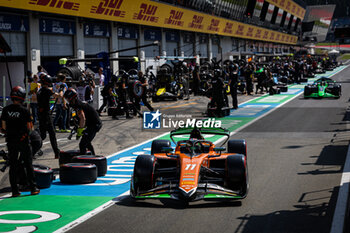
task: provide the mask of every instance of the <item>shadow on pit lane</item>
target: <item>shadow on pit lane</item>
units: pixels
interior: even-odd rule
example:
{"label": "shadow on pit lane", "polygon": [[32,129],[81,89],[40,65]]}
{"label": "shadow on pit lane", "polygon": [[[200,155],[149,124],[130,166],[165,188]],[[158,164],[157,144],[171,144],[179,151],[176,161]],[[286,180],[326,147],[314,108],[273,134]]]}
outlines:
{"label": "shadow on pit lane", "polygon": [[334,189],[319,190],[306,193],[303,193],[296,204],[292,206],[289,210],[282,210],[276,211],[262,215],[247,215],[237,218],[242,221],[234,232],[237,233],[253,233],[257,232],[262,233],[330,233],[331,224],[338,194],[339,187],[335,187]]}
{"label": "shadow on pit lane", "polygon": [[320,166],[319,168],[312,170],[298,173],[298,175],[320,175],[327,174],[342,173],[343,168],[345,161],[347,153],[348,147],[347,145],[328,145],[323,148],[319,156],[312,155],[308,158],[317,158],[317,160],[313,163],[301,163],[301,165],[305,166],[316,165]]}
{"label": "shadow on pit lane", "polygon": [[115,204],[118,205],[130,207],[134,207],[141,208],[139,207],[148,208],[161,208],[178,209],[201,208],[226,208],[239,207],[242,205],[241,201],[202,201],[192,202],[188,203],[183,201],[167,199],[153,200],[147,199],[149,200],[134,200],[134,199],[130,197],[126,197]]}

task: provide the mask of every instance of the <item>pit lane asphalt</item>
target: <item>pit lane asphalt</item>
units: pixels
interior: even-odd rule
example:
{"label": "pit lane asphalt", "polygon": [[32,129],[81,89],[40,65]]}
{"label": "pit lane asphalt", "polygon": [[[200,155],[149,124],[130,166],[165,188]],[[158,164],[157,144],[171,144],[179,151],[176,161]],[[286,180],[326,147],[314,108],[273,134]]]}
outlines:
{"label": "pit lane asphalt", "polygon": [[348,126],[350,119],[349,101],[350,81],[350,67],[334,76],[333,78],[342,82],[343,95],[339,100],[331,99],[303,99],[302,95],[254,123],[233,136],[232,138],[246,138],[248,147],[248,162],[250,182],[250,190],[247,198],[241,201],[231,202],[211,202],[201,201],[191,203],[187,206],[180,202],[169,200],[148,200],[135,202],[129,197],[124,198],[107,209],[74,228],[70,232],[227,232],[264,232],[268,233],[277,232],[329,232],[331,225],[344,163],[350,137]]}

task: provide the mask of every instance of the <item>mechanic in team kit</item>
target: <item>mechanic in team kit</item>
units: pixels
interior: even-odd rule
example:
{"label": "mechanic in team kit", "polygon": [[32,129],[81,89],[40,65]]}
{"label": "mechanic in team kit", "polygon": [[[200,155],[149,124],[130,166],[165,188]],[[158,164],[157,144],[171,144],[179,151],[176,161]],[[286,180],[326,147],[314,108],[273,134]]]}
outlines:
{"label": "mechanic in team kit", "polygon": [[[117,83],[118,104],[118,108],[123,107],[123,109],[126,115],[126,119],[130,119],[134,117],[130,116],[129,109],[129,107],[127,103],[127,89],[128,75],[129,74],[125,73],[123,74],[122,74]],[[117,114],[118,111],[114,111],[112,118],[114,119],[118,119],[116,114]]]}
{"label": "mechanic in team kit", "polygon": [[64,98],[68,101],[70,106],[75,109],[79,118],[79,126],[77,130],[77,139],[82,138],[79,144],[80,152],[82,155],[86,154],[87,149],[90,150],[93,155],[95,155],[95,151],[91,142],[102,127],[102,123],[98,113],[92,106],[79,100],[77,97],[77,92],[73,88],[69,88],[64,94]]}
{"label": "mechanic in team kit", "polygon": [[212,102],[215,103],[215,104],[217,111],[218,116],[222,115],[221,114],[221,110],[224,106],[224,82],[222,78],[222,74],[220,69],[216,69],[214,72],[214,75],[211,81],[212,89]]}
{"label": "mechanic in team kit", "polygon": [[9,175],[12,193],[12,197],[16,197],[20,195],[19,189],[17,183],[19,171],[18,170],[19,164],[22,160],[27,176],[27,181],[30,187],[31,195],[36,195],[40,193],[40,191],[36,186],[34,179],[34,173],[32,163],[32,152],[30,144],[30,135],[33,130],[32,118],[29,111],[23,106],[26,94],[25,89],[19,86],[15,86],[12,90],[10,94],[13,104],[8,105],[3,109],[1,117],[2,131],[5,133],[8,150],[10,170]]}
{"label": "mechanic in team kit", "polygon": [[234,65],[231,65],[229,68],[229,79],[230,93],[231,93],[233,109],[237,109],[238,107],[237,93],[238,77],[238,67]]}
{"label": "mechanic in team kit", "polygon": [[[141,70],[140,72],[139,70],[138,75],[139,81],[141,82],[143,90],[142,92],[141,99],[143,103],[151,112],[155,110],[154,109],[150,104],[147,99],[147,91],[148,81]],[[138,107],[138,110],[140,110],[140,107]]]}
{"label": "mechanic in team kit", "polygon": [[49,87],[52,85],[52,78],[48,75],[46,75],[41,77],[42,88],[38,91],[37,95],[38,107],[38,111],[39,127],[42,140],[45,140],[47,131],[49,133],[50,141],[53,150],[55,155],[55,158],[58,159],[59,157],[60,150],[58,148],[55,131],[54,126],[52,120],[50,109],[50,98],[53,97],[62,97],[63,95],[63,90],[62,90],[58,93],[53,92]]}
{"label": "mechanic in team kit", "polygon": [[98,110],[99,115],[101,116],[101,113],[105,107],[109,106],[109,107],[114,105],[114,98],[117,96],[115,92],[116,83],[118,78],[114,75],[112,75],[110,82],[109,81],[107,85],[105,85],[101,91],[101,94],[103,98],[103,103],[101,107]]}

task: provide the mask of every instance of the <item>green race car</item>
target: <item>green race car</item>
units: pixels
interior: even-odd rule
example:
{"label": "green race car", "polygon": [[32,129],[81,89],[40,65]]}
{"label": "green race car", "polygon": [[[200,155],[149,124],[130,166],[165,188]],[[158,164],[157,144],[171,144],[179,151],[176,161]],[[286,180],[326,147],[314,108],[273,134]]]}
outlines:
{"label": "green race car", "polygon": [[313,84],[309,84],[304,87],[304,98],[340,98],[341,94],[341,84],[335,83],[337,82],[329,78],[323,77],[317,79]]}

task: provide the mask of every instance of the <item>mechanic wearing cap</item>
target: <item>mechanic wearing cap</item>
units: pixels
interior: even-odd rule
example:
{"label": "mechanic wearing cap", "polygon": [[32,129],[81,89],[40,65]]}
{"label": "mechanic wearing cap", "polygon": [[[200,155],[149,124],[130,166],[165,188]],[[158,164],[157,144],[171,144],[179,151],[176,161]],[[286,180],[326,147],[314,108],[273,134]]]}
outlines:
{"label": "mechanic wearing cap", "polygon": [[82,155],[86,154],[88,148],[94,156],[95,154],[94,148],[91,143],[95,136],[97,132],[101,129],[102,125],[98,112],[89,104],[81,101],[77,98],[77,92],[73,88],[69,88],[64,94],[64,98],[68,101],[70,106],[75,109],[79,118],[79,127],[77,131],[76,139],[82,138],[79,144],[80,152]]}
{"label": "mechanic wearing cap", "polygon": [[31,195],[39,194],[40,190],[36,186],[34,179],[34,173],[32,163],[32,152],[30,144],[29,136],[33,130],[32,119],[30,113],[23,105],[26,94],[25,89],[19,86],[17,86],[12,89],[10,96],[13,103],[7,106],[3,109],[1,117],[2,127],[2,131],[5,133],[8,150],[10,170],[9,175],[12,192],[12,197],[16,197],[20,195],[19,189],[17,184],[19,163],[23,161],[27,176],[27,181],[30,185]]}
{"label": "mechanic wearing cap", "polygon": [[62,90],[58,93],[53,92],[49,87],[52,83],[52,78],[48,75],[46,75],[41,77],[40,81],[42,84],[42,88],[38,91],[37,95],[38,107],[38,111],[39,127],[42,140],[45,140],[46,136],[46,132],[49,132],[50,142],[55,155],[55,158],[58,159],[60,151],[59,151],[57,143],[55,131],[50,112],[50,99],[52,96],[55,97],[61,97],[63,96],[63,92]]}

